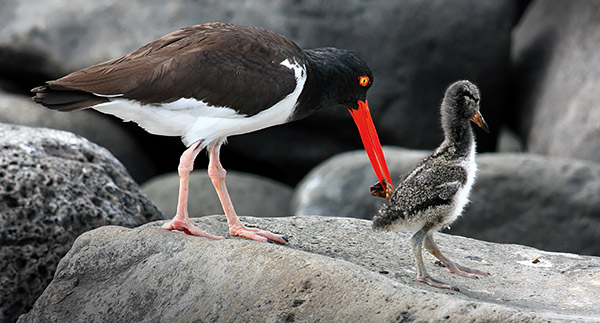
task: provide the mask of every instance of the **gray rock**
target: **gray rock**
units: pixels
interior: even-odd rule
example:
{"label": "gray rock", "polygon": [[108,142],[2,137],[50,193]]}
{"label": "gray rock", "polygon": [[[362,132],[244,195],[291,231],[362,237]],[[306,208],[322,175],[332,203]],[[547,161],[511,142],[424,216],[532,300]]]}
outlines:
{"label": "gray rock", "polygon": [[78,235],[93,228],[111,224],[132,227],[154,220],[163,219],[162,215],[140,190],[136,183],[130,178],[125,169],[107,150],[71,133],[47,129],[0,124],[0,286],[0,322],[14,322],[20,314],[30,309],[37,297],[41,294],[53,277],[58,262],[67,252]]}
{"label": "gray rock", "polygon": [[[289,215],[290,205],[293,191],[291,187],[263,177],[234,171],[228,171],[226,181],[227,188],[236,209],[239,215],[264,216],[273,217]],[[210,179],[205,169],[197,169],[191,174],[190,179],[189,211],[190,217],[198,217],[215,214],[219,214],[223,212],[220,202]],[[177,173],[171,173],[158,176],[145,183],[141,188],[145,193],[167,217],[175,215],[176,211],[179,185],[179,177]]]}
{"label": "gray rock", "polygon": [[464,219],[459,219],[452,227],[451,233],[489,241],[524,244],[541,249],[593,255],[600,255],[600,171],[600,164],[591,162],[528,154],[510,154],[482,154],[477,157],[479,171],[476,183],[471,195],[471,203],[464,212]]}
{"label": "gray rock", "polygon": [[588,160],[600,162],[600,108],[600,95],[600,19],[600,3],[595,1],[568,2],[557,0],[534,1],[515,30],[512,54],[515,65],[515,111],[513,119],[517,121],[518,129],[526,139],[527,151],[534,153]]}
{"label": "gray rock", "polygon": [[278,5],[268,4],[258,0],[252,0],[241,5],[237,2],[205,1],[201,4],[184,1],[171,1],[167,3],[146,3],[142,5],[114,0],[103,0],[92,2],[77,0],[71,2],[66,6],[64,2],[52,0],[41,3],[35,0],[7,1],[0,3],[0,20],[4,22],[4,27],[0,33],[0,42],[6,51],[26,53],[33,57],[37,54],[45,59],[35,62],[37,67],[48,74],[62,74],[123,55],[138,48],[142,45],[176,29],[205,22],[224,20],[248,24],[260,22],[267,25],[280,25],[284,16],[272,15],[274,10],[280,10]]}
{"label": "gray rock", "polygon": [[[528,154],[506,153],[478,154],[477,161],[479,171],[476,182],[471,194],[471,202],[449,232],[488,241],[524,244],[548,250],[600,255],[600,200],[600,164],[574,160]],[[295,215],[308,215],[312,214],[370,219],[385,200],[369,196],[369,187],[377,181],[364,151],[341,154],[323,163],[306,176],[296,189],[292,205]],[[398,176],[411,170],[427,153],[423,151],[412,151],[400,148],[384,147],[385,155],[394,180],[398,183]]]}
{"label": "gray rock", "polygon": [[[459,286],[461,293],[437,289],[416,281],[414,264],[408,245],[410,236],[407,232],[377,233],[370,230],[370,221],[344,218],[315,217],[245,218],[245,222],[288,235],[292,239],[287,247],[233,238],[216,241],[161,230],[157,221],[135,230],[112,226],[95,229],[80,236],[69,253],[62,259],[54,279],[28,314],[21,316],[18,322],[103,322],[124,321],[147,322],[169,321],[188,322],[318,322],[442,322],[593,322],[600,318],[599,257],[547,252],[517,245],[502,245],[442,234],[437,235],[440,246],[448,256],[491,273],[489,277],[470,279],[449,274],[446,269],[434,265],[433,257],[426,255],[426,265],[435,277]],[[227,234],[227,226],[222,217],[211,216],[192,220],[198,225],[218,234]]]}
{"label": "gray rock", "polygon": [[116,119],[107,117],[98,113],[90,111],[81,111],[68,114],[50,110],[34,103],[30,98],[6,93],[0,91],[0,123],[5,123],[48,128],[69,131],[82,136],[106,148],[125,165],[128,171],[134,179],[140,183],[155,175],[156,171],[148,154],[139,147],[139,143],[117,123]]}
{"label": "gray rock", "polygon": [[[314,215],[348,217],[370,220],[385,200],[380,198],[372,197],[369,192],[369,188],[378,181],[365,151],[354,151],[337,155],[320,164],[304,177],[295,190],[292,202],[292,214],[299,215]],[[417,163],[429,153],[425,151],[415,151],[407,149],[385,146],[384,151],[393,184],[396,185],[399,177],[411,170]]]}
{"label": "gray rock", "polygon": [[[509,67],[510,34],[517,15],[517,0],[484,1],[466,0],[448,2],[378,0],[366,2],[361,0],[303,1],[290,0],[260,1],[204,1],[200,3],[180,0],[139,4],[115,0],[71,1],[67,7],[62,0],[48,0],[42,5],[36,0],[4,1],[0,6],[0,19],[5,26],[0,32],[0,51],[20,54],[23,62],[15,67],[14,55],[0,67],[33,70],[54,76],[122,55],[162,35],[184,26],[213,21],[222,21],[265,27],[287,36],[305,48],[332,46],[354,50],[369,63],[375,75],[375,83],[369,94],[369,100],[382,141],[409,147],[434,148],[443,134],[438,126],[439,105],[446,86],[457,79],[466,78],[478,84],[483,94],[482,110],[493,131],[497,131],[505,104]],[[245,160],[263,168],[260,173],[293,184],[319,162],[335,154],[360,147],[360,140],[345,108],[323,112],[299,122],[229,139],[229,148]],[[480,138],[480,147],[492,151],[496,141],[495,134]],[[229,168],[245,169],[236,165],[233,161]],[[15,70],[14,75],[28,75]]]}
{"label": "gray rock", "polygon": [[495,152],[500,152],[505,153],[510,152],[515,153],[520,152],[524,152],[523,138],[522,138],[508,127],[503,127],[500,131],[498,136],[497,151]]}

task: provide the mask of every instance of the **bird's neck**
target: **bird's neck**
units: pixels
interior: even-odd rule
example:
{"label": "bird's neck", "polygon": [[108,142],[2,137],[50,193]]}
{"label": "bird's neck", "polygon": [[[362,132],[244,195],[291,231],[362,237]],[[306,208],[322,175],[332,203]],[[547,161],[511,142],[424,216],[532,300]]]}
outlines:
{"label": "bird's neck", "polygon": [[296,120],[303,118],[319,110],[339,104],[341,93],[339,93],[341,88],[335,81],[339,79],[338,75],[343,72],[339,62],[335,59],[335,55],[326,48],[304,50],[306,59],[305,63],[307,74],[307,78],[302,92],[299,97],[296,112],[292,118]]}
{"label": "bird's neck", "polygon": [[449,145],[454,146],[456,154],[460,156],[467,155],[469,154],[474,144],[474,137],[470,122],[469,120],[455,114],[449,113],[444,113],[442,116],[442,122],[445,139],[443,145]]}

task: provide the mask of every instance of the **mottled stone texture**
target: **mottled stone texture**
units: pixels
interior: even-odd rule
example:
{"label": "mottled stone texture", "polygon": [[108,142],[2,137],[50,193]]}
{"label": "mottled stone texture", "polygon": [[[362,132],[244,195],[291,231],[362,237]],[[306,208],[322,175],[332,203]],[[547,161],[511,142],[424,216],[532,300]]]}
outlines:
{"label": "mottled stone texture", "polygon": [[142,192],[120,163],[106,150],[82,138],[67,132],[38,128],[0,124],[0,284],[0,322],[11,322],[30,307],[51,280],[59,261],[67,252],[78,235],[93,228],[111,224],[134,227],[152,220],[163,219],[162,214]]}
{"label": "mottled stone texture", "polygon": [[157,174],[151,159],[131,133],[122,128],[121,121],[102,114],[98,112],[89,110],[72,113],[65,113],[51,110],[35,103],[28,97],[7,93],[0,91],[0,123],[16,124],[25,126],[50,128],[72,132],[85,138],[109,150],[127,168],[128,172],[139,184]]}
{"label": "mottled stone texture", "polygon": [[[437,234],[437,241],[446,255],[462,263],[490,272],[491,276],[478,279],[470,279],[450,274],[445,268],[435,265],[433,256],[425,255],[425,263],[431,274],[460,288],[460,293],[438,289],[416,281],[415,265],[410,250],[407,232],[375,233],[370,228],[370,221],[345,218],[311,217],[298,216],[285,218],[242,218],[246,223],[284,234],[291,238],[288,247],[233,238],[217,241],[164,231],[158,227],[162,222],[155,222],[134,230],[111,226],[90,231],[79,237],[71,250],[61,261],[55,278],[36,303],[32,311],[20,318],[18,322],[170,322],[447,322],[548,322],[597,321],[600,309],[598,284],[600,280],[600,259],[596,257],[554,253],[516,245],[503,245],[443,234]],[[214,233],[227,235],[227,226],[222,216],[210,216],[192,220],[198,225]]]}

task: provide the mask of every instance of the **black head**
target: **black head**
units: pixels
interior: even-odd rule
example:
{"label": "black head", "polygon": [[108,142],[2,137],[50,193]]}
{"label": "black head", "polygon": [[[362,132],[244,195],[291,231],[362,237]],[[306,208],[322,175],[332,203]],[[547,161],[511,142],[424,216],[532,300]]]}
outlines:
{"label": "black head", "polygon": [[[466,80],[454,82],[446,91],[442,109],[443,119],[455,119],[454,118],[473,121],[485,131],[489,133],[489,129],[480,112],[480,92],[476,85]],[[445,123],[451,123],[449,120]]]}
{"label": "black head", "polygon": [[309,50],[305,51],[310,62],[311,62],[314,80],[315,92],[320,93],[320,102],[321,108],[336,106],[353,109],[358,109],[358,101],[366,101],[367,92],[373,83],[373,75],[368,65],[353,52],[346,50],[328,47]]}
{"label": "black head", "polygon": [[321,48],[305,51],[307,59],[308,78],[299,100],[299,105],[296,110],[296,116],[303,117],[309,112],[325,108],[343,108],[348,109],[357,126],[366,151],[384,192],[391,194],[393,190],[392,183],[375,127],[372,119],[366,98],[368,90],[373,83],[373,75],[367,64],[356,55],[350,51],[334,48]]}

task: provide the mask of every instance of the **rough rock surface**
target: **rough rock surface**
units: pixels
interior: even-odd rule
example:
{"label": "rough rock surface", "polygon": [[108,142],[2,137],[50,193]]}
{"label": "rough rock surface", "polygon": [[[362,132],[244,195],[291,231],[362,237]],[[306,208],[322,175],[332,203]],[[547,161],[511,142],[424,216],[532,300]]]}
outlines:
{"label": "rough rock surface", "polygon": [[567,2],[558,0],[534,1],[515,30],[512,54],[515,66],[515,111],[513,120],[517,121],[519,130],[526,139],[526,144],[528,152],[596,161],[600,162],[600,104],[600,22],[600,2],[594,1]]}
{"label": "rough rock surface", "polygon": [[[57,77],[67,72],[122,55],[160,36],[184,26],[213,21],[221,21],[265,27],[287,36],[305,48],[332,46],[354,50],[371,66],[376,80],[369,94],[369,101],[382,141],[410,147],[434,148],[442,134],[437,126],[439,104],[446,86],[458,79],[466,78],[476,83],[482,90],[485,116],[493,131],[499,130],[510,68],[510,35],[517,16],[517,0],[486,1],[466,0],[449,2],[412,0],[402,1],[375,0],[366,2],[361,0],[302,1],[290,0],[261,1],[207,1],[131,2],[116,0],[74,1],[48,0],[42,4],[37,0],[11,0],[0,3],[0,19],[4,27],[0,32],[0,59],[0,71],[7,71],[11,80],[34,73]],[[246,171],[248,161],[271,177],[293,184],[314,165],[336,153],[358,148],[361,144],[347,109],[331,109],[299,122],[230,139],[229,149],[236,151],[244,162],[229,167]],[[481,147],[492,151],[496,141],[494,134],[481,138]],[[307,144],[290,145],[290,142],[302,142]],[[155,144],[151,149],[158,150]]]}
{"label": "rough rock surface", "polygon": [[157,173],[147,153],[139,147],[139,143],[117,123],[117,119],[108,117],[91,111],[81,111],[73,113],[63,113],[47,109],[40,105],[36,104],[28,97],[10,94],[0,91],[0,123],[5,123],[48,128],[72,132],[85,138],[107,149],[121,161],[135,180],[140,184]]}
{"label": "rough rock surface", "polygon": [[[232,171],[228,171],[226,181],[227,188],[238,214],[263,217],[272,217],[289,215],[290,207],[293,191],[291,187],[260,176]],[[197,169],[190,175],[190,182],[189,213],[191,217],[199,217],[223,212],[220,202],[210,179],[205,169]],[[167,217],[175,215],[176,211],[179,185],[179,177],[177,173],[171,173],[156,177],[142,185],[142,190],[157,206]]]}
{"label": "rough rock surface", "polygon": [[[135,229],[107,226],[81,235],[69,253],[61,261],[55,278],[28,314],[21,316],[18,322],[101,322],[124,321],[148,322],[163,321],[241,322],[256,321],[279,322],[345,322],[414,322],[448,321],[453,322],[537,322],[597,321],[600,316],[600,258],[547,252],[517,245],[502,245],[442,234],[437,234],[437,240],[447,256],[490,273],[489,277],[470,279],[449,274],[446,269],[436,266],[431,256],[426,256],[426,265],[434,277],[459,286],[462,292],[440,290],[416,281],[414,265],[408,243],[410,233],[376,233],[370,230],[370,221],[345,218],[307,217],[298,216],[286,218],[244,218],[245,222],[288,235],[291,239],[288,247],[233,238],[215,241],[162,230],[156,222]],[[214,216],[194,219],[195,223],[216,233],[226,234],[227,228],[223,218]]]}
{"label": "rough rock surface", "polygon": [[97,227],[111,224],[132,227],[154,220],[163,219],[162,214],[145,196],[123,167],[107,150],[71,133],[47,129],[0,124],[0,322],[14,322],[20,314],[30,309],[36,299],[51,280],[60,259],[67,253],[76,237],[84,232]]}
{"label": "rough rock surface", "polygon": [[[523,244],[549,250],[595,255],[600,255],[600,200],[600,164],[575,160],[529,154],[507,153],[486,153],[477,155],[478,176],[470,198],[471,202],[449,232],[488,241]],[[296,189],[292,204],[293,214],[300,215],[316,214],[370,219],[385,200],[367,196],[369,187],[377,181],[364,151],[341,154],[323,163],[306,176]],[[413,151],[399,148],[385,147],[385,154],[396,186],[400,174],[405,174],[415,167],[416,163],[429,153],[422,151]]]}

